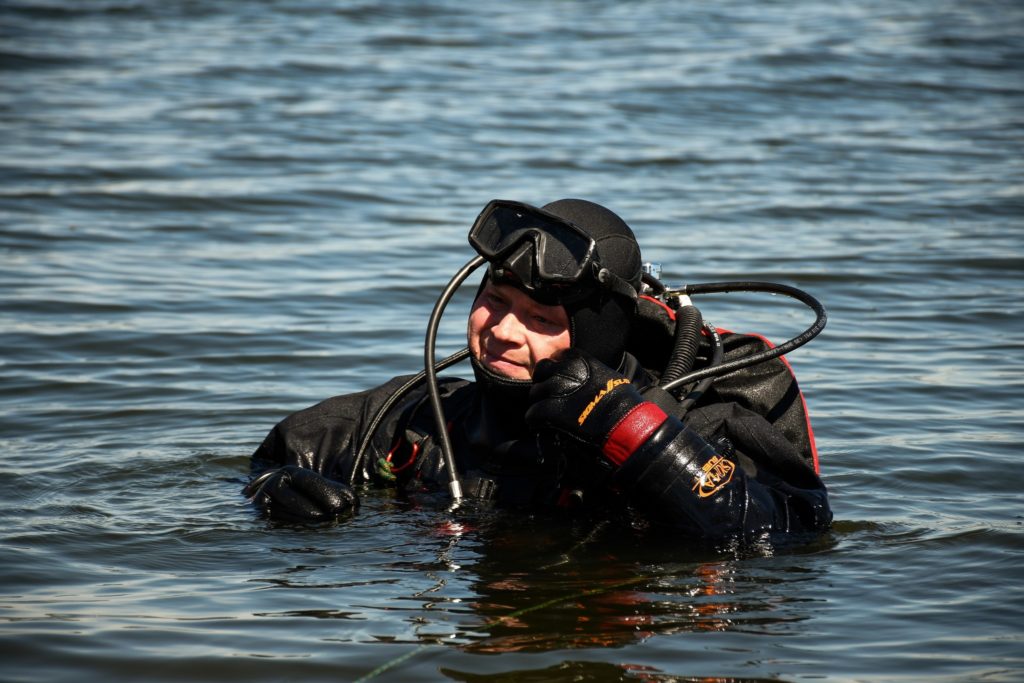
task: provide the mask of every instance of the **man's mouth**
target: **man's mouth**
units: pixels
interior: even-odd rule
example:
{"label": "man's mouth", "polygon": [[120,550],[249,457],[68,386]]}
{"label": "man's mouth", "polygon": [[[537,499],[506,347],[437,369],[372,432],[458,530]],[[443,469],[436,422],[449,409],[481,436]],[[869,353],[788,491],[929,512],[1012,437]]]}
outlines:
{"label": "man's mouth", "polygon": [[513,377],[521,376],[524,373],[529,374],[529,369],[527,365],[502,355],[489,352],[485,349],[483,352],[481,360],[490,369],[501,374]]}

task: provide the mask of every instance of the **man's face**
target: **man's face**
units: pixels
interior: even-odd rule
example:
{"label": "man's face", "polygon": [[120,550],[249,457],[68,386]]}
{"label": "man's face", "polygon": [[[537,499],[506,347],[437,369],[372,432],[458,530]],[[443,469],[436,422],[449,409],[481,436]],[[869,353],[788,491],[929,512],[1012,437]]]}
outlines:
{"label": "man's face", "polygon": [[468,332],[469,348],[476,359],[491,371],[514,379],[529,380],[538,362],[570,347],[569,319],[565,309],[559,305],[545,305],[535,301],[522,291],[510,285],[492,283],[489,279],[474,303],[469,317]]}

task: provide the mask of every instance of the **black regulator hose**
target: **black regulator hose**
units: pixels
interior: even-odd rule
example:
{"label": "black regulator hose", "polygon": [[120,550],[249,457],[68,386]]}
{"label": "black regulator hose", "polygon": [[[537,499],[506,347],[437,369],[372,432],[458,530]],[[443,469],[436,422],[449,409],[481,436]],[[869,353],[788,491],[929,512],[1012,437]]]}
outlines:
{"label": "black regulator hose", "polygon": [[742,358],[687,373],[668,382],[661,384],[661,388],[667,391],[700,379],[716,377],[781,356],[805,344],[818,335],[824,328],[827,322],[827,314],[821,303],[811,295],[797,288],[776,283],[749,281],[737,281],[686,285],[679,289],[665,289],[667,295],[692,295],[737,292],[766,292],[784,295],[802,302],[816,313],[816,321],[801,334],[773,348]]}
{"label": "black regulator hose", "polygon": [[477,268],[485,262],[484,257],[477,255],[457,272],[437,300],[428,322],[424,348],[424,366],[430,402],[434,413],[444,463],[449,475],[449,487],[454,507],[462,501],[462,487],[455,464],[453,451],[440,396],[435,365],[435,351],[437,331],[444,309],[464,280]]}
{"label": "black regulator hose", "polygon": [[[680,416],[685,414],[704,394],[715,380],[716,376],[708,376],[701,380],[680,402]],[[712,357],[708,367],[716,367],[720,365],[724,357],[724,346],[720,335],[713,324],[705,322],[703,326],[711,340],[712,350]]]}
{"label": "black regulator hose", "polygon": [[700,312],[694,305],[686,305],[675,310],[675,325],[673,349],[669,360],[662,374],[661,383],[666,384],[687,373],[692,369],[699,346],[703,320]]}

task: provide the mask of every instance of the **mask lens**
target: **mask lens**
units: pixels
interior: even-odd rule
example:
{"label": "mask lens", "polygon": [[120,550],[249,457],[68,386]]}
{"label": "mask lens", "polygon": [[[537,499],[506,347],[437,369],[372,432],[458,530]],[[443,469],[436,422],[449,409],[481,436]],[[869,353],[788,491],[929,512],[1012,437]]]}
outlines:
{"label": "mask lens", "polygon": [[533,244],[534,273],[523,283],[539,288],[549,283],[567,283],[577,281],[592,258],[595,241],[574,225],[526,204],[494,200],[481,213],[469,234],[469,241],[478,253],[497,265],[527,241]]}

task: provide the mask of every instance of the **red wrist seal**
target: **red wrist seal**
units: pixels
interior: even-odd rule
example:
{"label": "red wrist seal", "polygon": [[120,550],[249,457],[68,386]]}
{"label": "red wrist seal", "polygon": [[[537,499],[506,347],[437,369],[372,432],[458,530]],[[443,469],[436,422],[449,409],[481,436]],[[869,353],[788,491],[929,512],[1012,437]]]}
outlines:
{"label": "red wrist seal", "polygon": [[652,402],[644,402],[634,408],[614,427],[604,445],[602,451],[606,458],[617,466],[621,466],[668,418],[667,414]]}

